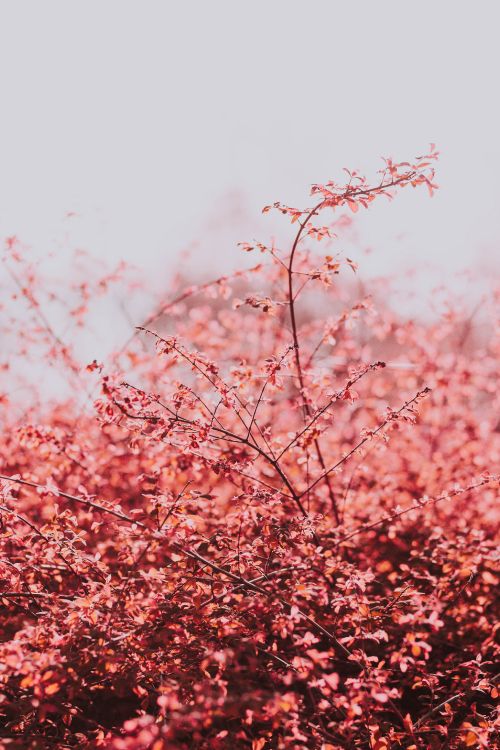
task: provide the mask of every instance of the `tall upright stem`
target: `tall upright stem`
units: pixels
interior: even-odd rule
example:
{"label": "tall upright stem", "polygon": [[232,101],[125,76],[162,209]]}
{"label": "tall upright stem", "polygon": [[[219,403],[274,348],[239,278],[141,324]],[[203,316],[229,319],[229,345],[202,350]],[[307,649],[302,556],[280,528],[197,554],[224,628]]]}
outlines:
{"label": "tall upright stem", "polygon": [[[305,416],[311,418],[311,410],[306,396],[304,376],[301,363],[300,350],[296,317],[293,284],[293,265],[297,248],[303,233],[307,225],[311,219],[321,208],[325,202],[324,199],[312,209],[301,224],[293,243],[287,268],[288,284],[288,298],[294,350],[296,368],[302,403],[302,408]],[[325,480],[327,487],[332,509],[337,525],[340,524],[340,516],[337,501],[331,485],[331,479],[329,475],[325,474]],[[318,460],[323,472],[326,472],[326,466],[318,439],[314,438],[314,445]]]}

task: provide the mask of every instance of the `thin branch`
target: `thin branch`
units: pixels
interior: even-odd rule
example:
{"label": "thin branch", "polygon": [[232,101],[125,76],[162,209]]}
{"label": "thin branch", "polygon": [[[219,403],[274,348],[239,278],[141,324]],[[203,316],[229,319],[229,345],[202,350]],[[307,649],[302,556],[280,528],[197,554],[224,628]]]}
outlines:
{"label": "thin branch", "polygon": [[276,459],[278,460],[304,435],[333,404],[341,398],[343,394],[359,381],[364,375],[373,370],[385,366],[384,362],[379,361],[370,365],[357,375],[349,380],[344,388],[334,394],[325,405],[316,412],[309,422],[283,449]]}
{"label": "thin branch", "polygon": [[338,468],[360,449],[363,445],[376,435],[388,424],[393,421],[395,416],[398,416],[420,398],[430,392],[430,388],[427,387],[417,393],[413,398],[409,400],[398,410],[394,412],[375,429],[370,434],[365,437],[336,463],[328,469],[323,472],[319,477],[310,484],[308,488],[301,493],[300,497],[302,497],[308,492],[312,490],[319,482]]}
{"label": "thin branch", "polygon": [[373,529],[385,523],[390,523],[400,517],[413,511],[416,511],[427,506],[444,500],[448,500],[456,496],[475,489],[485,485],[499,480],[500,476],[489,476],[477,483],[468,486],[464,488],[454,489],[437,496],[430,498],[422,498],[416,501],[416,504],[396,512],[388,516],[384,516],[373,522],[359,526],[352,531],[337,540],[337,544],[342,544],[360,534]]}

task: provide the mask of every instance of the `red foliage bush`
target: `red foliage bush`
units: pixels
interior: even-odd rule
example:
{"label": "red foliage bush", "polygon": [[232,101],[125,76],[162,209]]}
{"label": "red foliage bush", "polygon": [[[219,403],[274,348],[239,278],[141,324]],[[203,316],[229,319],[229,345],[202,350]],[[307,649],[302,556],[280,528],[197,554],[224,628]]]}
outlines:
{"label": "red foliage bush", "polygon": [[[188,289],[159,307],[107,364],[84,365],[53,328],[44,303],[60,304],[60,291],[41,288],[37,268],[25,260],[14,238],[7,241],[5,267],[31,312],[14,337],[21,363],[44,353],[50,363],[63,367],[73,390],[71,398],[47,399],[24,409],[4,396],[1,440],[0,675],[1,748],[87,747],[120,750],[364,748],[368,749],[494,747],[499,630],[495,622],[497,479],[492,473],[499,461],[498,392],[499,347],[493,324],[498,296],[484,303],[489,320],[481,329],[452,309],[435,322],[407,320],[365,296],[357,300],[350,286],[336,277],[353,262],[335,254],[318,257],[311,244],[333,243],[332,224],[317,221],[344,206],[354,211],[405,186],[432,186],[435,151],[411,164],[387,161],[377,184],[349,172],[346,184],[313,185],[314,207],[305,211],[274,204],[298,226],[291,249],[244,244],[242,249],[262,254],[262,263],[249,270]],[[87,305],[113,281],[107,276],[94,287],[85,279],[74,286],[67,319],[82,325]],[[92,407],[97,380],[102,392]]]}

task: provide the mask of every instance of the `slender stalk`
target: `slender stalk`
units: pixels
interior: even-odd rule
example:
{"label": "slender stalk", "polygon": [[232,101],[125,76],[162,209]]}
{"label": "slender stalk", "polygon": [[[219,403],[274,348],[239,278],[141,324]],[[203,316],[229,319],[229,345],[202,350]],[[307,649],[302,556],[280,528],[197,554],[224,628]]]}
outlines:
{"label": "slender stalk", "polygon": [[[296,298],[294,294],[293,283],[293,265],[297,248],[305,228],[311,219],[321,208],[325,203],[324,199],[312,209],[301,224],[293,243],[287,268],[288,284],[288,298],[294,350],[296,369],[299,382],[303,410],[305,418],[311,419],[312,413],[306,396],[305,383],[301,361],[300,350],[295,307]],[[314,444],[319,463],[323,471],[329,494],[332,509],[337,525],[341,524],[337,501],[332,488],[329,475],[326,472],[326,466],[318,439],[314,438]]]}

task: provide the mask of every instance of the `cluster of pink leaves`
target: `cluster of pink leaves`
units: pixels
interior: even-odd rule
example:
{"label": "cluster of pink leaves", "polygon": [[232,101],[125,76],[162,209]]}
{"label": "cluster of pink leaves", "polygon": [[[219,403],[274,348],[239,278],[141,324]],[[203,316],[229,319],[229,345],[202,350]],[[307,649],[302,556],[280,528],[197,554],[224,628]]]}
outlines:
{"label": "cluster of pink leaves", "polygon": [[[406,186],[433,188],[435,150],[411,164],[388,161],[374,185],[352,172],[346,184],[313,185],[314,206],[304,211],[274,204],[297,225],[289,248],[246,242],[242,249],[259,254],[260,263],[249,270],[186,289],[159,306],[107,362],[83,362],[56,331],[46,310],[58,297],[42,285],[13,238],[6,243],[5,268],[29,313],[18,330],[12,315],[6,324],[15,334],[17,362],[44,356],[68,379],[72,397],[19,406],[5,385],[2,406],[0,532],[0,748],[102,748],[106,750],[305,750],[494,747],[499,631],[495,625],[497,479],[493,472],[499,458],[498,394],[499,342],[493,323],[498,295],[482,302],[487,322],[479,331],[471,318],[452,310],[431,323],[405,319],[355,289],[348,279],[356,264],[336,253],[331,214],[345,206],[355,211]],[[86,279],[75,285],[66,316],[84,326],[85,307],[115,279],[109,275],[94,286]]]}

